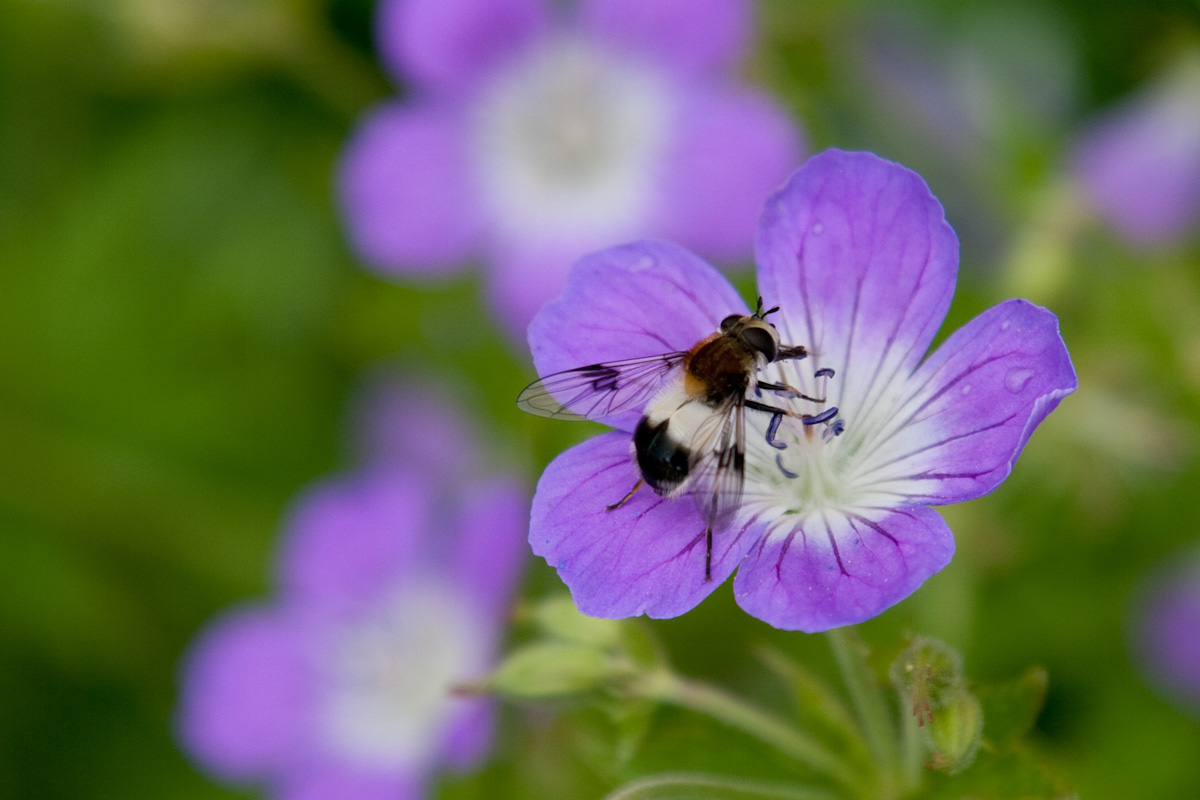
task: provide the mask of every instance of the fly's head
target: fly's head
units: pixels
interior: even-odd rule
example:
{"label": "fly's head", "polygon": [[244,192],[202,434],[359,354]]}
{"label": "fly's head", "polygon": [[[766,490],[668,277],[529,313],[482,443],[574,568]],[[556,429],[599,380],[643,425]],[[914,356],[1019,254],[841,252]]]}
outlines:
{"label": "fly's head", "polygon": [[755,313],[748,315],[733,314],[728,316],[721,322],[720,329],[722,334],[733,337],[741,341],[754,351],[763,355],[768,363],[777,360],[780,354],[780,337],[775,327],[764,318],[770,314],[779,310],[779,306],[763,311],[763,300],[759,296]]}

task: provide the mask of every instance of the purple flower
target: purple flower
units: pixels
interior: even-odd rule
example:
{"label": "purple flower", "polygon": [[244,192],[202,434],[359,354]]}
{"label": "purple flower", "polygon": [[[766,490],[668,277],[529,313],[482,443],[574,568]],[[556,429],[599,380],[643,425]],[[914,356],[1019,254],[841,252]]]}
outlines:
{"label": "purple flower", "polygon": [[[827,399],[826,405],[792,401],[795,413],[813,413],[837,406],[844,432],[785,423],[776,436],[786,450],[767,446],[767,413],[748,411],[744,503],[735,521],[715,536],[711,581],[704,581],[704,522],[691,499],[663,499],[644,489],[618,510],[605,511],[632,487],[639,476],[629,454],[634,413],[604,419],[618,428],[564,452],[545,470],[534,499],[530,535],[532,549],[558,570],[582,612],[599,617],[670,617],[686,612],[737,569],[733,592],[743,609],[779,628],[817,631],[865,620],[901,600],[948,563],[954,549],[951,531],[931,506],[983,496],[1005,479],[1033,429],[1077,383],[1053,314],[1024,300],[1009,300],[980,315],[925,357],[954,293],[958,244],[940,205],[917,174],[873,155],[829,150],[810,159],[766,204],[758,234],[759,287],[784,343],[808,346],[809,359],[772,364],[760,375]],[[663,242],[640,242],[586,256],[573,267],[564,293],[536,316],[528,333],[539,374],[687,348],[714,331],[727,314],[748,313],[745,302],[715,270],[679,246]],[[837,373],[831,380],[815,376],[829,367]]]}
{"label": "purple flower", "polygon": [[456,490],[436,467],[421,469],[420,452],[413,452],[407,468],[385,459],[355,474],[318,485],[300,497],[287,523],[278,564],[278,595],[273,601],[232,610],[213,622],[193,646],[184,664],[178,724],[182,744],[200,765],[230,783],[267,783],[272,797],[292,799],[338,797],[387,800],[420,797],[432,772],[441,764],[463,769],[479,761],[489,747],[494,709],[486,699],[454,697],[452,686],[487,675],[502,631],[502,618],[520,566],[528,496],[507,480],[476,481]]}
{"label": "purple flower", "polygon": [[561,290],[569,264],[582,253],[645,235],[667,235],[722,261],[746,257],[760,199],[782,180],[799,155],[798,133],[781,109],[762,94],[738,85],[729,74],[751,37],[751,10],[747,0],[584,0],[560,9],[548,0],[382,0],[377,21],[378,44],[389,72],[412,90],[408,100],[380,105],[363,121],[344,152],[338,179],[342,208],[352,243],[366,263],[385,274],[415,277],[445,274],[476,258],[487,263],[490,306],[515,335],[523,331],[535,310]]}
{"label": "purple flower", "polygon": [[1196,713],[1200,713],[1200,591],[1200,549],[1174,561],[1153,576],[1143,590],[1135,608],[1132,636],[1135,654],[1151,680],[1167,695]]}
{"label": "purple flower", "polygon": [[1090,204],[1118,233],[1136,245],[1149,248],[1164,246],[1195,231],[1200,219],[1200,55],[1192,54],[1158,81],[1095,121],[1083,134],[1075,152],[1073,171]]}

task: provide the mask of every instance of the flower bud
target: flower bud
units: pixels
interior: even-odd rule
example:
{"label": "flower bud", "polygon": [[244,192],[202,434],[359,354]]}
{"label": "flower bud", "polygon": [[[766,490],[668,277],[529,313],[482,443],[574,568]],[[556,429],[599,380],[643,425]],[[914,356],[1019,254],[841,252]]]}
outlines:
{"label": "flower bud", "polygon": [[889,674],[898,691],[905,700],[911,702],[912,711],[919,727],[936,718],[934,712],[953,700],[962,692],[963,682],[962,658],[958,652],[942,642],[926,637],[916,637],[892,664]]}
{"label": "flower bud", "polygon": [[616,675],[617,670],[608,654],[602,649],[589,645],[565,642],[539,642],[515,650],[501,664],[486,684],[486,688],[510,697],[541,698],[559,696],[598,688]]}
{"label": "flower bud", "polygon": [[608,648],[616,647],[621,641],[621,624],[617,621],[590,617],[580,613],[568,595],[558,595],[540,603],[532,610],[531,619],[540,629],[551,637],[568,642]]}
{"label": "flower bud", "polygon": [[953,774],[967,767],[973,759],[980,744],[983,722],[983,712],[980,703],[974,695],[964,690],[954,692],[953,697],[944,697],[942,706],[930,721],[926,729],[932,750],[931,766]]}

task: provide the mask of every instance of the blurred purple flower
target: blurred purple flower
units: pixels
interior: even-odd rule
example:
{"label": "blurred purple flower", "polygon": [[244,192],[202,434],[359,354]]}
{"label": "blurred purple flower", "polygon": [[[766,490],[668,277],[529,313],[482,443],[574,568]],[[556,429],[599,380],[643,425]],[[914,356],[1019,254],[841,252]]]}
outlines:
{"label": "blurred purple flower", "polygon": [[456,401],[454,392],[439,390],[437,381],[403,380],[397,370],[384,369],[364,380],[352,407],[350,437],[355,458],[369,465],[412,465],[417,459],[423,472],[447,482],[478,474],[482,468],[482,455],[476,445],[476,433],[470,425],[465,411]]}
{"label": "blurred purple flower", "polygon": [[1200,53],[1184,58],[1172,71],[1096,120],[1081,136],[1074,158],[1073,173],[1092,206],[1119,234],[1137,246],[1152,248],[1164,246],[1195,232],[1200,222]]}
{"label": "blurred purple flower", "polygon": [[1151,577],[1135,606],[1132,635],[1135,655],[1150,678],[1164,693],[1195,713],[1200,714],[1200,551],[1195,551],[1181,558],[1173,559],[1171,564]]}
{"label": "blurred purple flower", "polygon": [[[278,595],[273,601],[231,610],[212,623],[191,648],[184,665],[178,723],[182,744],[202,767],[233,783],[266,783],[273,798],[399,799],[421,797],[431,774],[441,765],[464,769],[481,760],[489,747],[494,710],[487,699],[454,697],[453,685],[486,676],[502,634],[503,616],[520,568],[528,503],[525,492],[505,479],[452,484],[436,465],[426,465],[420,451],[410,451],[407,465],[385,458],[356,473],[315,486],[299,499],[286,526],[278,566]],[[414,407],[412,413],[433,419],[435,409]]]}
{"label": "blurred purple flower", "polygon": [[747,257],[760,199],[780,182],[799,156],[799,134],[784,112],[763,94],[737,84],[729,74],[751,38],[751,8],[747,0],[580,0],[567,9],[545,0],[382,0],[377,16],[377,40],[384,61],[394,78],[410,87],[409,99],[379,106],[364,120],[345,149],[338,178],[342,209],[352,243],[367,264],[388,275],[417,276],[449,273],[473,257],[487,262],[490,305],[512,334],[519,337],[535,311],[561,289],[569,264],[582,253],[644,235],[667,235],[721,261]]}
{"label": "blurred purple flower", "polygon": [[[534,498],[529,541],[568,585],[581,612],[602,617],[671,617],[687,612],[737,568],[734,595],[743,609],[779,628],[817,631],[866,620],[904,598],[951,559],[954,539],[942,518],[928,507],[971,499],[991,491],[1006,477],[1035,426],[1077,385],[1074,370],[1052,313],[1019,299],[1002,303],[973,320],[922,361],[953,297],[959,248],[940,206],[918,174],[870,154],[830,150],[811,158],[766,204],[758,235],[759,286],[784,342],[808,346],[809,359],[770,365],[763,375],[811,394],[824,392],[845,426],[842,436],[811,435],[799,425],[779,430],[785,451],[767,446],[767,414],[748,412],[744,506],[732,525],[715,535],[711,581],[704,581],[704,524],[692,501],[640,492],[618,510],[605,511],[632,487],[639,476],[629,453],[635,414],[604,419],[618,428],[566,451],[547,467]],[[689,349],[731,313],[748,313],[745,303],[723,277],[685,249],[665,242],[640,242],[591,254],[575,264],[562,297],[544,306],[529,328],[535,364],[542,375],[588,364]],[[814,373],[827,367],[837,372],[824,388]],[[822,408],[795,401],[794,411],[815,413]]]}

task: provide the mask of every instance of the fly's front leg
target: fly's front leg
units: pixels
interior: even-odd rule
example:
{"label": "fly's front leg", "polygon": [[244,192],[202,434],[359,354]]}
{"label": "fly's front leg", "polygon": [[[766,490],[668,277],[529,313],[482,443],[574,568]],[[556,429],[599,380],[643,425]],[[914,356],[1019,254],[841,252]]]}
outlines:
{"label": "fly's front leg", "polygon": [[787,345],[780,345],[775,361],[790,360],[797,360],[802,359],[808,356],[807,349],[802,345],[793,346]]}
{"label": "fly's front leg", "polygon": [[825,398],[815,398],[807,395],[801,392],[796,388],[786,384],[781,384],[759,381],[757,384],[757,388],[769,391],[790,394],[799,399],[809,400],[809,401],[820,404],[825,402]]}
{"label": "fly's front leg", "polygon": [[834,420],[838,413],[838,407],[831,407],[815,415],[798,413],[790,410],[772,406],[753,400],[748,399],[744,402],[745,408],[766,412],[773,415],[767,431],[767,443],[778,449],[784,449],[785,444],[774,439],[783,417],[791,417],[800,420],[804,426],[813,426]]}

